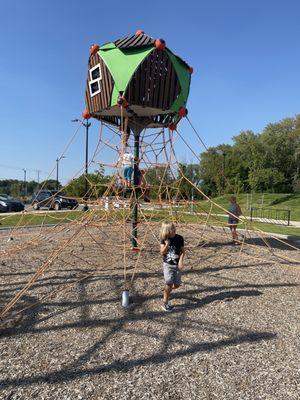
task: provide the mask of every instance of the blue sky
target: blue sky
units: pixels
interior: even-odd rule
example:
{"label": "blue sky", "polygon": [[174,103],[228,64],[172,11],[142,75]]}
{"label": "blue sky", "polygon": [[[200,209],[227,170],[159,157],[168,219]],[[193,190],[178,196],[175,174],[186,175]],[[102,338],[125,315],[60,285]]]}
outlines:
{"label": "blue sky", "polygon": [[[1,143],[0,178],[23,178],[22,168],[27,168],[28,179],[37,179],[36,169],[41,170],[41,178],[54,167],[56,159],[72,136],[76,127],[70,120],[80,117],[84,107],[84,92],[89,48],[92,43],[101,44],[133,33],[140,28],[151,36],[164,38],[169,48],[186,60],[194,69],[188,106],[190,118],[208,146],[231,142],[231,138],[242,130],[250,129],[259,133],[267,123],[300,113],[300,45],[300,2],[290,0],[282,1],[254,0],[250,2],[242,1],[154,1],[149,2],[137,1],[120,2],[61,0],[17,0],[12,2],[4,1],[0,2],[0,108],[1,122],[0,135]],[[82,167],[84,160],[84,130],[81,129],[61,164],[61,180],[65,182]],[[180,129],[198,154],[203,150],[187,123],[182,122]],[[90,146],[91,152],[95,145],[100,125],[95,121],[92,126]],[[178,159],[189,161],[194,160],[188,150],[181,145],[178,149]]]}

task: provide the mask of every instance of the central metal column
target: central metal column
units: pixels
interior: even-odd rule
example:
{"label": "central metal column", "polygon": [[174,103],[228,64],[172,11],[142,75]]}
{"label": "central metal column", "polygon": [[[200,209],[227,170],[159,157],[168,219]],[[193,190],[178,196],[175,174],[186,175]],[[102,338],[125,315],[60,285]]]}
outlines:
{"label": "central metal column", "polygon": [[137,232],[138,218],[138,197],[136,191],[136,189],[138,185],[139,165],[139,156],[140,136],[140,132],[134,132],[134,162],[133,181],[133,185],[134,191],[133,189],[132,204],[132,247],[136,248],[137,246],[137,238],[138,230]]}
{"label": "central metal column", "polygon": [[89,131],[89,127],[92,125],[90,124],[87,118],[86,123],[83,123],[86,129],[85,140],[85,187],[84,202],[83,211],[87,211],[89,209],[88,206],[87,201],[88,203],[88,147]]}

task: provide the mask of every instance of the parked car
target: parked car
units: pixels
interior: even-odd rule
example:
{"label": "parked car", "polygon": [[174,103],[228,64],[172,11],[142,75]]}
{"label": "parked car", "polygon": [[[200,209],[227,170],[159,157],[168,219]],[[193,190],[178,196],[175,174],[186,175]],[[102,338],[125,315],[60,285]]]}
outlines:
{"label": "parked car", "polygon": [[78,206],[78,202],[76,199],[67,197],[61,192],[50,190],[41,190],[33,194],[31,201],[31,203],[34,209],[37,210],[43,207],[50,209],[58,210],[63,209],[76,209]]}
{"label": "parked car", "polygon": [[14,212],[23,211],[25,207],[23,203],[17,199],[5,194],[0,194],[0,212]]}

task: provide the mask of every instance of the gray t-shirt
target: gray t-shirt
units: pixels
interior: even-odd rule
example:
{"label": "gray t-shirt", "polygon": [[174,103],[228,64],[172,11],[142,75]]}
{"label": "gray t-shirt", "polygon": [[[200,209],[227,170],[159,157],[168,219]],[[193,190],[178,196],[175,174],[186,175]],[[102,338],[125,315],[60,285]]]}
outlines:
{"label": "gray t-shirt", "polygon": [[[230,203],[228,211],[232,214],[237,217],[239,217],[240,213],[240,208],[237,203]],[[230,216],[233,218],[233,217],[231,214]]]}

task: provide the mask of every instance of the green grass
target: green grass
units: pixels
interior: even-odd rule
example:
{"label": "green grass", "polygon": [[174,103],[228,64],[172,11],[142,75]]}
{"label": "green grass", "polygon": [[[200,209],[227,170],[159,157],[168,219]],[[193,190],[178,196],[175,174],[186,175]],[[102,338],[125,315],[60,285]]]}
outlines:
{"label": "green grass", "polygon": [[264,232],[269,233],[274,233],[286,235],[294,237],[299,237],[300,239],[300,228],[296,228],[285,226],[271,224],[259,223],[256,222],[251,225],[250,230],[252,230],[256,228],[258,228]]}
{"label": "green grass", "polygon": [[39,226],[43,224],[49,224],[66,223],[72,221],[76,219],[80,220],[83,216],[83,211],[71,211],[69,212],[49,212],[33,214],[22,214],[24,215],[18,213],[11,215],[0,214],[0,227],[29,226],[33,226],[37,225]]}
{"label": "green grass", "polygon": [[[263,195],[258,193],[254,193],[252,197],[251,205],[258,208],[262,207],[266,208],[291,210],[291,220],[300,221],[300,194],[280,194],[266,193]],[[247,209],[247,194],[241,194],[236,197],[242,209],[243,215],[248,216],[250,215],[250,210]],[[227,210],[229,202],[231,195],[226,195],[218,197],[212,199],[213,201]],[[205,210],[209,212],[210,206],[210,202],[205,200],[199,202],[199,206]],[[224,213],[218,206],[213,206],[212,213]],[[250,205],[250,195],[248,195],[248,208]]]}
{"label": "green grass", "polygon": [[[82,211],[56,212],[48,212],[32,214],[16,214],[10,215],[0,214],[0,227],[5,228],[23,226],[28,227],[49,224],[67,223],[75,220],[79,221],[85,218],[95,216],[96,219],[105,215],[105,211],[101,210],[91,211],[86,212]],[[144,222],[145,217],[147,221],[158,222],[171,219],[179,222],[190,223],[204,223],[206,219],[206,215],[188,214],[189,208],[173,208],[169,210],[164,209],[150,210],[143,210],[139,215],[140,222]],[[300,237],[300,228],[278,225],[262,223],[254,221],[247,224],[247,228],[251,230],[258,228],[265,232],[282,234]],[[211,215],[207,224],[217,226],[227,226],[227,217],[215,216]],[[114,219],[121,222],[124,218],[124,210],[115,210],[109,212],[110,220]],[[197,211],[200,212],[204,209],[209,210],[209,203],[200,201],[201,207],[197,207]],[[224,205],[225,210],[228,206],[227,197],[214,199],[219,203]],[[130,217],[130,210],[126,208],[125,213],[126,218]],[[220,213],[224,213],[216,207],[212,212]],[[240,223],[238,228],[245,228],[245,223]],[[289,202],[298,199],[290,199]],[[268,200],[273,201],[271,197]],[[241,200],[242,208],[243,204]]]}
{"label": "green grass", "polygon": [[[159,222],[163,220],[172,220],[184,223],[198,223],[202,224],[205,223],[206,219],[205,215],[189,214],[175,211],[174,209],[172,214],[166,210],[156,210],[154,213],[150,211],[144,211],[145,216],[153,222]],[[242,229],[246,228],[250,230],[260,230],[264,232],[269,233],[281,234],[296,237],[300,237],[300,228],[296,228],[287,226],[271,224],[256,222],[258,221],[248,221],[246,225],[243,221],[239,224],[238,228]],[[210,215],[208,222],[209,225],[227,227],[227,217],[217,216]]]}

